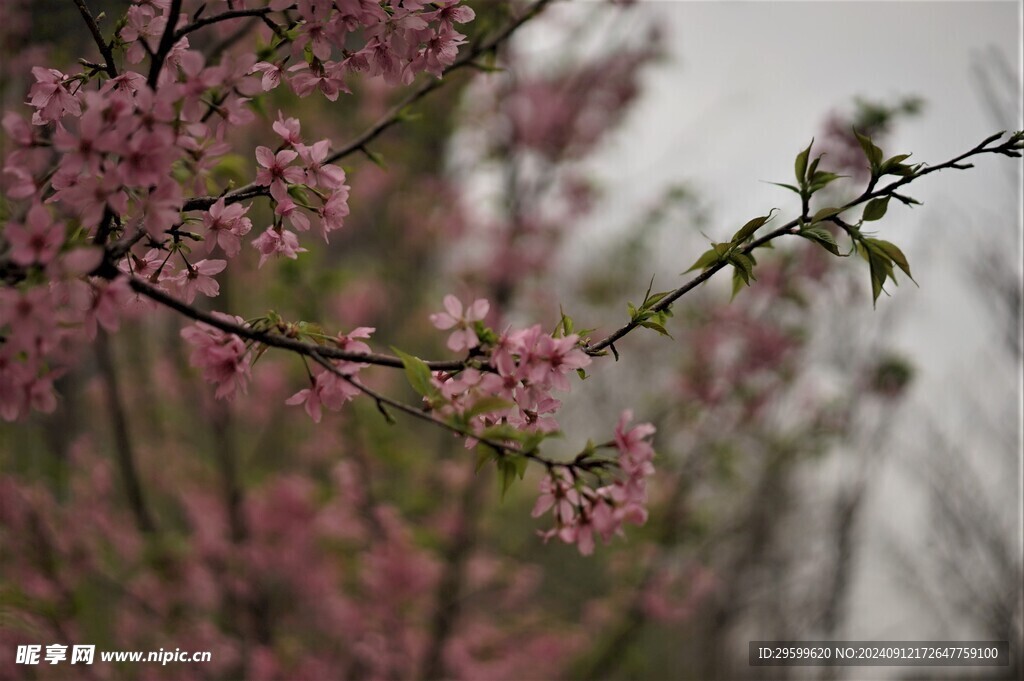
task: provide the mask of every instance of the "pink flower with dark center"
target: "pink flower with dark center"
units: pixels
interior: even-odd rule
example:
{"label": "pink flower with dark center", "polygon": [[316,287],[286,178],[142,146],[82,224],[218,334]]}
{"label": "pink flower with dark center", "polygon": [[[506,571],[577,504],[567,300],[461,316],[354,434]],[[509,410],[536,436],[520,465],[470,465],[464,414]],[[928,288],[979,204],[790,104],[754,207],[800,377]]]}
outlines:
{"label": "pink flower with dark center", "polygon": [[253,241],[253,246],[262,254],[259,263],[260,268],[271,255],[279,256],[283,255],[291,259],[296,259],[298,253],[307,251],[299,246],[297,236],[292,232],[271,227],[266,230],[260,237]]}
{"label": "pink flower with dark center", "polygon": [[18,265],[27,266],[32,264],[47,265],[56,255],[65,241],[65,225],[53,221],[49,212],[41,204],[33,204],[29,210],[24,224],[9,223],[4,234],[11,247],[10,257]]}
{"label": "pink flower with dark center", "polygon": [[275,213],[283,218],[288,220],[292,226],[296,230],[304,232],[309,230],[310,226],[309,218],[291,198],[290,196],[286,196],[283,200],[279,201],[275,209]]}
{"label": "pink flower with dark center", "polygon": [[184,267],[172,281],[177,288],[179,294],[185,302],[191,304],[194,300],[197,293],[201,293],[208,297],[216,297],[219,293],[219,285],[213,276],[224,270],[227,263],[223,260],[208,260],[204,259],[190,266]]}
{"label": "pink flower with dark center", "polygon": [[344,170],[337,166],[324,163],[329,154],[329,140],[322,140],[310,146],[298,144],[296,148],[306,167],[306,184],[312,187],[318,186],[333,190],[339,189],[343,185],[346,178]]}
{"label": "pink flower with dark center", "polygon": [[225,199],[221,196],[203,216],[203,223],[208,231],[206,236],[207,252],[211,254],[218,245],[229,258],[237,255],[241,247],[241,237],[249,233],[252,227],[251,222],[245,215],[251,206],[244,206],[239,203],[226,205]]}
{"label": "pink flower with dark center", "polygon": [[290,165],[298,156],[297,152],[290,150],[281,150],[275,155],[268,147],[260,146],[255,150],[256,158],[260,166],[254,183],[263,186],[269,186],[271,195],[278,201],[284,200],[287,196],[287,189],[289,184],[297,184],[303,182],[305,176],[303,171],[300,167]]}
{"label": "pink flower with dark center", "polygon": [[430,314],[430,321],[437,328],[442,330],[455,329],[448,339],[447,346],[450,350],[457,352],[471,349],[479,345],[479,340],[473,328],[474,322],[484,320],[489,310],[489,302],[484,299],[476,299],[463,314],[463,304],[454,295],[446,295],[444,299],[445,312]]}

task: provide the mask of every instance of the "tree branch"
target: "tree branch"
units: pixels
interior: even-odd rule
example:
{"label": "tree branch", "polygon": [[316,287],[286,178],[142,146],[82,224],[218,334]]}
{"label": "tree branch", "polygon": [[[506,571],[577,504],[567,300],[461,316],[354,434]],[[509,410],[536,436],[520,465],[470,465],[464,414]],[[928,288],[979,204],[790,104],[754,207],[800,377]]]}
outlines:
{"label": "tree branch", "polygon": [[118,73],[114,62],[110,44],[104,40],[95,19],[88,7],[83,0],[74,0],[74,1],[94,40],[105,62],[104,69],[111,78],[117,77]]}
{"label": "tree branch", "polygon": [[262,8],[231,10],[212,16],[196,20],[178,30],[174,33],[172,45],[189,34],[204,27],[232,19],[248,17],[266,17],[271,11],[269,7]]}
{"label": "tree branch", "polygon": [[147,79],[147,83],[151,89],[156,90],[159,77],[166,57],[176,42],[175,29],[181,10],[182,0],[171,0],[171,5],[167,15],[167,23],[158,48],[152,57],[150,72]]}
{"label": "tree branch", "polygon": [[[923,168],[880,189],[874,189],[876,177],[862,194],[841,207],[835,217],[852,208],[876,198],[896,195],[898,189],[925,175],[945,169],[964,169],[972,166],[960,162],[966,159],[980,154],[991,153],[1009,156],[1019,156],[1022,145],[1021,139],[1013,135],[1001,144],[992,147],[986,146],[1001,137],[1003,132],[986,139],[975,147],[944,163]],[[709,279],[729,264],[719,261],[664,297],[655,305],[650,308],[654,313],[669,309],[675,301]],[[618,340],[642,325],[642,320],[636,319],[625,324],[598,342],[584,345],[583,350],[591,356],[601,355]],[[784,235],[798,233],[803,218],[795,218],[769,233],[752,241],[739,252],[745,254]]]}
{"label": "tree branch", "polygon": [[[397,368],[404,368],[403,362],[397,357],[383,354],[369,353],[357,353],[301,341],[269,331],[254,329],[197,309],[177,299],[144,280],[130,275],[129,282],[133,290],[185,316],[239,337],[273,347],[289,350],[312,358],[316,356]],[[467,367],[467,362],[458,360],[425,362],[434,371],[456,371]]]}
{"label": "tree branch", "polygon": [[106,394],[107,410],[111,419],[118,464],[125,487],[128,500],[140,531],[147,535],[156,531],[156,525],[146,503],[141,482],[135,462],[135,457],[129,434],[125,410],[118,391],[116,371],[110,348],[109,337],[104,330],[99,330],[96,343],[97,359]]}

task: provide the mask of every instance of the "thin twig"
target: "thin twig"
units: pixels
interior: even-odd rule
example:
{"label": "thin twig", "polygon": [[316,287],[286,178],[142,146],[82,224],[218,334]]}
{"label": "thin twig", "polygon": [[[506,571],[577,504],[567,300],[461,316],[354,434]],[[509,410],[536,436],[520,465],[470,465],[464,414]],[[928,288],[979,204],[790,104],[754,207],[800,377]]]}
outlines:
{"label": "thin twig", "polygon": [[173,35],[173,40],[172,45],[190,33],[210,25],[233,19],[248,17],[264,17],[271,12],[269,7],[262,8],[231,10],[215,15],[197,20],[177,30]]}
{"label": "thin twig", "polygon": [[112,51],[109,43],[104,40],[95,19],[88,7],[83,0],[74,0],[105,62],[103,68],[111,78],[116,78],[118,74],[114,61]]}

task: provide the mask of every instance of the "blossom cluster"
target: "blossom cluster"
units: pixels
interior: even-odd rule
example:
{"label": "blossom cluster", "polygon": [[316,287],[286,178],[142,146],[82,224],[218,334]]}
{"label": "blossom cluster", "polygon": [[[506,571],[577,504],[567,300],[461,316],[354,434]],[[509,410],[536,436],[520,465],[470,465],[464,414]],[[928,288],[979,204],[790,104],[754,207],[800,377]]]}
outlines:
{"label": "blossom cluster", "polygon": [[[426,72],[440,78],[444,68],[454,63],[460,45],[464,44],[466,37],[455,30],[454,24],[470,22],[475,15],[472,9],[460,5],[460,0],[404,0],[387,4],[357,0],[326,2],[322,0],[300,0],[295,9],[299,19],[298,35],[292,43],[290,53],[275,60],[258,62],[252,71],[261,73],[263,90],[275,89],[284,79],[298,96],[305,97],[317,91],[333,102],[343,92],[350,92],[346,81],[351,74],[362,72],[381,77],[389,84],[410,83],[417,73]],[[284,10],[295,4],[292,0],[270,0],[270,10]],[[288,67],[288,61],[298,62]]]}
{"label": "blossom cluster", "polygon": [[[311,223],[306,211],[314,212],[319,219],[317,225],[326,243],[329,233],[343,226],[344,219],[349,213],[348,200],[350,187],[345,184],[346,174],[340,167],[326,162],[330,145],[329,140],[321,140],[309,146],[302,143],[300,133],[301,124],[296,118],[285,118],[279,113],[278,119],[273,125],[274,132],[282,138],[282,143],[276,152],[265,146],[258,146],[255,152],[259,168],[255,181],[256,185],[268,187],[275,212],[275,222],[254,241],[253,245],[260,253],[260,267],[273,255],[295,259],[298,253],[307,250],[300,247],[296,233],[285,228],[285,220],[296,231],[303,232],[310,231]],[[309,194],[313,194],[321,203],[317,209],[309,204]]]}
{"label": "blossom cluster", "polygon": [[[275,43],[266,55],[283,55],[273,70],[251,53],[224,52],[211,64],[205,51],[191,46],[190,34],[203,23],[229,25],[246,17],[210,17],[222,5],[226,16],[240,9],[231,3],[202,6],[192,19],[208,14],[194,25],[167,0],[132,3],[119,25],[110,63],[88,64],[76,73],[35,66],[27,99],[31,118],[9,111],[1,121],[10,146],[2,165],[3,192],[11,213],[0,239],[0,261],[7,283],[0,302],[0,373],[3,379],[0,412],[5,419],[21,418],[32,408],[50,412],[56,405],[51,383],[76,359],[70,347],[78,336],[91,339],[98,325],[113,331],[132,294],[127,283],[104,260],[113,253],[119,272],[139,277],[190,304],[200,295],[212,298],[220,293],[216,277],[241,250],[242,240],[251,232],[250,206],[232,202],[223,192],[196,217],[182,215],[190,197],[203,197],[214,185],[214,171],[230,152],[229,132],[256,120],[250,101],[275,82],[274,70],[289,61],[286,79],[301,96],[318,87],[333,100],[344,87],[343,77],[357,71],[398,84],[425,70],[436,76],[453,61],[464,37],[453,28],[475,16],[457,0],[376,2],[273,1],[263,7],[266,23],[275,27]],[[275,222],[251,242],[263,263],[273,255],[294,258],[303,250],[296,234],[315,228],[324,237],[341,226],[349,212],[344,170],[328,162],[329,141],[303,144],[298,120],[280,115],[272,128],[283,140],[276,150],[261,146],[254,150],[258,168],[254,184],[270,194]],[[238,378],[219,388],[220,396],[233,394]]]}
{"label": "blossom cluster", "polygon": [[[509,329],[487,345],[486,351],[490,356],[490,372],[471,367],[455,373],[436,372],[431,380],[445,400],[438,410],[442,416],[470,415],[468,426],[476,433],[498,423],[506,423],[522,431],[548,433],[559,429],[554,416],[562,403],[551,395],[552,390],[566,391],[570,389],[569,374],[584,369],[592,360],[578,345],[579,337],[574,334],[558,338],[544,332],[539,324],[525,329]],[[489,311],[489,302],[480,298],[466,308],[452,295],[444,299],[445,312],[430,315],[433,325],[442,330],[452,330],[448,342],[449,349],[481,352],[481,342],[475,329]],[[471,438],[466,445],[471,446],[476,442]],[[476,405],[490,405],[482,408]]]}
{"label": "blossom cluster", "polygon": [[[359,371],[368,364],[341,360],[330,361],[331,369],[318,365],[313,366],[310,373],[311,386],[296,393],[285,402],[289,405],[302,404],[313,421],[319,423],[322,417],[322,407],[336,412],[361,392],[353,382]],[[370,349],[363,339],[369,339],[375,329],[368,327],[359,327],[347,334],[340,333],[332,339],[332,344],[343,351],[358,353],[369,353]]]}
{"label": "blossom cluster", "polygon": [[633,413],[627,410],[622,415],[615,431],[614,446],[618,453],[616,462],[622,477],[595,489],[587,485],[571,466],[551,467],[539,486],[541,492],[532,513],[536,518],[551,510],[556,526],[541,535],[546,539],[556,536],[564,542],[576,545],[581,554],[588,555],[594,551],[596,532],[606,542],[615,534],[622,534],[622,526],[626,523],[641,525],[647,521],[647,501],[646,480],[654,471],[653,463],[654,451],[649,441],[655,430],[653,425],[646,423],[627,428]]}
{"label": "blossom cluster", "polygon": [[[216,399],[231,398],[238,392],[245,392],[250,374],[250,367],[247,360],[248,348],[241,338],[204,323],[198,323],[181,330],[181,336],[192,348],[190,364],[202,370],[204,379],[217,385],[215,395]],[[226,321],[242,324],[243,319],[215,312],[214,315]]]}

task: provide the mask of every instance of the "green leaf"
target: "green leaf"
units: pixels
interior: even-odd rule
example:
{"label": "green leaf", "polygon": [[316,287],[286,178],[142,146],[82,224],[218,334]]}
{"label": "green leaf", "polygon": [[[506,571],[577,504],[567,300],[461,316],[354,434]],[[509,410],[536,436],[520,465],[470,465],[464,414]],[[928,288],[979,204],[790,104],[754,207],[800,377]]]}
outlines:
{"label": "green leaf", "polygon": [[[685,271],[684,274],[695,270],[704,270],[718,263],[721,259],[721,255],[717,249],[714,247],[701,255],[690,268]],[[634,316],[631,312],[631,318]],[[718,244],[713,245],[718,247]]]}
{"label": "green leaf", "polygon": [[755,218],[749,221],[735,233],[731,241],[734,244],[738,244],[744,241],[755,233],[759,228],[772,219],[774,211],[778,209],[773,209],[768,215]]}
{"label": "green leaf", "polygon": [[864,221],[875,221],[880,219],[885,215],[890,197],[886,196],[869,201],[865,208],[862,216]]}
{"label": "green leaf", "polygon": [[811,142],[806,149],[800,152],[795,158],[794,167],[795,175],[798,183],[803,187],[806,183],[806,178],[809,155],[814,142],[813,137]]}
{"label": "green leaf", "polygon": [[424,397],[431,398],[439,395],[439,391],[431,381],[431,372],[429,368],[423,361],[416,357],[403,352],[396,348],[392,347],[392,349],[402,361],[404,368],[406,377],[411,387],[419,394]]}
{"label": "green leaf", "polygon": [[528,464],[528,460],[520,455],[506,452],[497,459],[497,464],[501,489],[501,498],[503,499],[516,478],[522,479]]}
{"label": "green leaf", "polygon": [[499,423],[486,428],[479,434],[481,438],[497,441],[508,441],[521,442],[527,434],[517,429],[513,426],[507,423]]}
{"label": "green leaf", "polygon": [[910,166],[903,164],[903,161],[910,157],[912,154],[899,154],[888,159],[879,167],[879,175],[884,175],[888,174],[901,175],[905,176],[913,173],[914,169]]}
{"label": "green leaf", "polygon": [[666,291],[649,295],[645,301],[643,307],[646,309],[653,307],[665,297],[671,293],[671,291]]}
{"label": "green leaf", "polygon": [[387,170],[386,164],[382,155],[364,146],[361,149],[368,159],[383,170]]}
{"label": "green leaf", "polygon": [[818,227],[811,227],[798,232],[799,235],[817,243],[827,250],[835,255],[840,256],[841,254],[838,244],[832,234],[824,228]]}
{"label": "green leaf", "polygon": [[784,183],[772,182],[768,182],[770,184],[788,189],[798,194],[802,193],[800,189],[793,185]]}
{"label": "green leaf", "polygon": [[645,321],[640,324],[640,326],[651,329],[656,331],[660,334],[667,337],[672,338],[672,337],[667,331],[662,324],[656,322],[650,321]]}
{"label": "green leaf", "polygon": [[838,207],[826,207],[819,210],[812,216],[811,221],[813,223],[820,222],[837,215],[841,213],[843,209]]}
{"label": "green leaf", "polygon": [[513,406],[513,402],[494,396],[484,396],[479,399],[468,409],[464,412],[464,416],[468,419],[481,414],[502,411]]}
{"label": "green leaf", "polygon": [[749,284],[750,279],[756,279],[753,275],[753,268],[756,263],[753,259],[746,255],[741,253],[737,253],[730,256],[729,261],[739,270],[743,273],[744,281]]}
{"label": "green leaf", "polygon": [[477,459],[475,468],[475,472],[479,472],[483,465],[499,456],[495,449],[483,443],[477,445]]}
{"label": "green leaf", "polygon": [[873,171],[877,171],[882,161],[883,155],[882,150],[873,143],[871,139],[854,129],[854,133]]}
{"label": "green leaf", "polygon": [[563,337],[573,334],[574,324],[572,318],[565,314],[560,306],[560,314],[561,316],[559,326],[559,330],[562,337]]}
{"label": "green leaf", "polygon": [[740,290],[746,286],[749,286],[749,281],[741,268],[736,267],[733,272],[732,285],[732,292],[730,301],[734,299]]}
{"label": "green leaf", "polygon": [[869,240],[878,246],[889,258],[895,264],[913,281],[913,278],[908,261],[905,255],[898,246],[892,243],[884,240],[876,239]]}
{"label": "green leaf", "polygon": [[830,183],[844,176],[829,172],[823,171],[819,171],[812,174],[809,184],[810,193],[814,193],[822,189]]}

